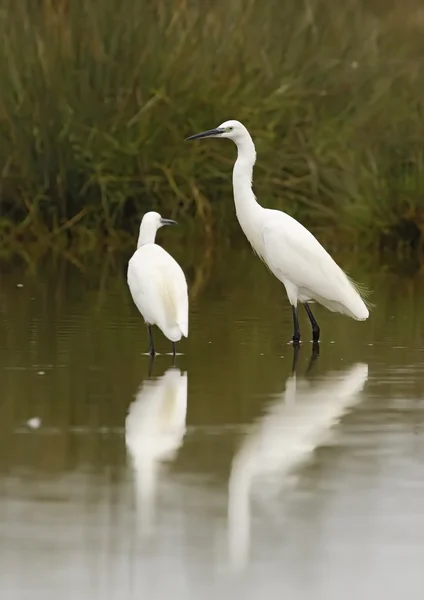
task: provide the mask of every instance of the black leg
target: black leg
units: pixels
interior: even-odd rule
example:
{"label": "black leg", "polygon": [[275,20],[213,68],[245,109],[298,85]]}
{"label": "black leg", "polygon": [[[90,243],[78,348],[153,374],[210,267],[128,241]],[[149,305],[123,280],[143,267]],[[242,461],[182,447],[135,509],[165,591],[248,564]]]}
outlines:
{"label": "black leg", "polygon": [[152,373],[152,371],[154,360],[154,355],[150,355],[149,361],[148,372],[148,377],[151,377]]}
{"label": "black leg", "polygon": [[305,302],[304,306],[310,320],[312,328],[313,340],[314,342],[318,342],[320,335],[320,329],[318,324],[307,302],[306,304]]}
{"label": "black leg", "polygon": [[300,337],[300,331],[297,312],[297,308],[294,306],[292,306],[293,317],[294,331],[292,339],[293,343],[293,345],[299,345]]}
{"label": "black leg", "polygon": [[320,347],[318,341],[313,341],[311,358],[310,359],[308,367],[306,373],[309,373],[319,356],[320,352]]}
{"label": "black leg", "polygon": [[294,375],[295,374],[298,360],[299,350],[299,344],[297,343],[298,344],[293,344],[293,354],[292,371],[292,375]]}
{"label": "black leg", "polygon": [[148,325],[149,339],[150,350],[150,354],[152,357],[155,356],[155,352],[153,338],[152,330],[151,325]]}
{"label": "black leg", "polygon": [[175,363],[176,351],[176,346],[175,342],[172,342],[173,354],[173,364]]}

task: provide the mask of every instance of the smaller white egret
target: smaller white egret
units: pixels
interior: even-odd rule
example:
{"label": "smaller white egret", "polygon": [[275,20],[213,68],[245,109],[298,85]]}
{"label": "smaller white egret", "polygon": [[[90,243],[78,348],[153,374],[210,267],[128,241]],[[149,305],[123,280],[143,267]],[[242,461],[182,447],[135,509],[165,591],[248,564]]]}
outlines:
{"label": "smaller white egret", "polygon": [[188,337],[188,295],[186,278],[180,266],[171,255],[166,252],[163,248],[155,243],[156,232],[161,226],[177,224],[174,220],[162,218],[157,212],[149,212],[144,215],[140,226],[137,249],[128,263],[127,281],[134,302],[144,319],[148,327],[150,348],[150,354],[153,358],[155,353],[152,330],[152,325],[157,325],[168,339],[172,342],[174,359],[175,357],[175,343],[180,340],[182,336]]}
{"label": "smaller white egret", "polygon": [[342,270],[313,235],[306,228],[293,218],[282,211],[264,208],[259,205],[252,190],[252,175],[256,157],[255,145],[246,127],[237,120],[228,120],[216,128],[190,136],[186,140],[215,137],[232,139],[237,146],[238,156],[233,169],[233,191],[237,217],[241,227],[256,254],[263,260],[270,270],[284,285],[292,308],[294,325],[293,344],[298,346],[300,339],[300,332],[297,311],[298,302],[303,303],[311,323],[314,344],[319,341],[320,328],[307,302],[314,299],[331,311],[345,314],[357,320],[367,320],[369,311],[359,292],[359,288]]}

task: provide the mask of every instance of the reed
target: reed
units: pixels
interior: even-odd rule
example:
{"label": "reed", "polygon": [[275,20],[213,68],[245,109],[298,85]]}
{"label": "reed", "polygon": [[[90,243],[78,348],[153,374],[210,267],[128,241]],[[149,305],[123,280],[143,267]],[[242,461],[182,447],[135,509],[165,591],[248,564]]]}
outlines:
{"label": "reed", "polygon": [[239,233],[233,210],[230,174],[235,151],[231,143],[212,141],[188,145],[183,140],[187,135],[216,125],[231,117],[245,122],[257,143],[258,157],[254,188],[262,204],[287,210],[329,243],[421,248],[424,229],[424,129],[423,12],[418,1],[391,2],[346,0],[343,4],[329,0],[213,0],[105,0],[96,3],[83,0],[3,0],[0,15],[0,248],[15,251],[33,242],[77,247],[85,251],[99,247],[99,239],[116,246],[133,243],[134,231],[143,212],[154,208],[185,223],[185,232],[199,231],[232,242]]}

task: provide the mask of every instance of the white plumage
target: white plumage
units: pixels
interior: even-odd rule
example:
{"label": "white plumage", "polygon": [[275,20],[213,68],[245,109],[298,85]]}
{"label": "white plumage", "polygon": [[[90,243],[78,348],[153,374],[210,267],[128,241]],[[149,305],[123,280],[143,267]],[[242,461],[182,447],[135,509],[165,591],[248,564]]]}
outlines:
{"label": "white plumage", "polygon": [[140,227],[137,249],[129,261],[127,275],[127,281],[133,300],[148,326],[150,345],[150,355],[155,355],[151,326],[156,325],[173,344],[173,352],[175,357],[175,342],[188,335],[188,295],[186,278],[181,268],[172,256],[155,243],[157,229],[165,225],[175,224],[175,220],[163,219],[157,212],[149,212],[144,215]]}
{"label": "white plumage", "polygon": [[[264,253],[262,258],[268,265],[273,274],[285,285],[290,303],[296,307],[297,301],[302,303],[314,299],[331,311],[345,314],[357,320],[364,320],[368,318],[369,314],[367,307],[356,289],[355,285],[342,270],[318,241],[303,225],[287,214],[277,210],[264,209],[263,238]],[[279,257],[287,257],[284,261]]]}
{"label": "white plumage", "polygon": [[360,295],[358,286],[346,275],[312,234],[300,223],[282,211],[264,208],[259,205],[252,190],[252,173],[256,158],[255,146],[247,129],[239,121],[229,120],[217,128],[191,136],[187,140],[208,137],[220,137],[232,139],[238,147],[238,155],[233,172],[233,189],[237,217],[242,229],[253,248],[275,276],[284,284],[290,302],[293,308],[294,331],[293,342],[297,344],[300,339],[300,334],[297,313],[297,302],[303,303],[311,322],[314,342],[319,340],[320,329],[307,303],[308,300],[315,300],[330,310],[345,314],[357,320],[366,320],[369,315],[368,308]]}

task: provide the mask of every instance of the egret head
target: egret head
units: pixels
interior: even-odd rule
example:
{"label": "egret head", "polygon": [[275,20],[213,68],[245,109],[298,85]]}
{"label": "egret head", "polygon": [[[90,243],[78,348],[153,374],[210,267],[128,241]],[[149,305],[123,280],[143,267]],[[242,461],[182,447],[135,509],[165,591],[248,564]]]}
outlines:
{"label": "egret head", "polygon": [[168,225],[176,225],[177,223],[176,221],[169,219],[162,218],[160,214],[156,212],[152,211],[145,214],[142,220],[140,227],[145,227],[151,229],[155,231],[163,226]]}
{"label": "egret head", "polygon": [[233,140],[236,144],[242,142],[246,137],[246,135],[250,137],[246,128],[243,124],[236,120],[228,120],[223,123],[216,128],[196,134],[195,134],[185,139],[190,140],[211,137],[228,138]]}
{"label": "egret head", "polygon": [[162,218],[160,214],[156,212],[152,211],[145,214],[141,222],[139,232],[137,247],[138,248],[143,245],[150,243],[154,243],[156,235],[157,230],[163,226],[168,225],[173,225],[178,224],[174,220]]}

